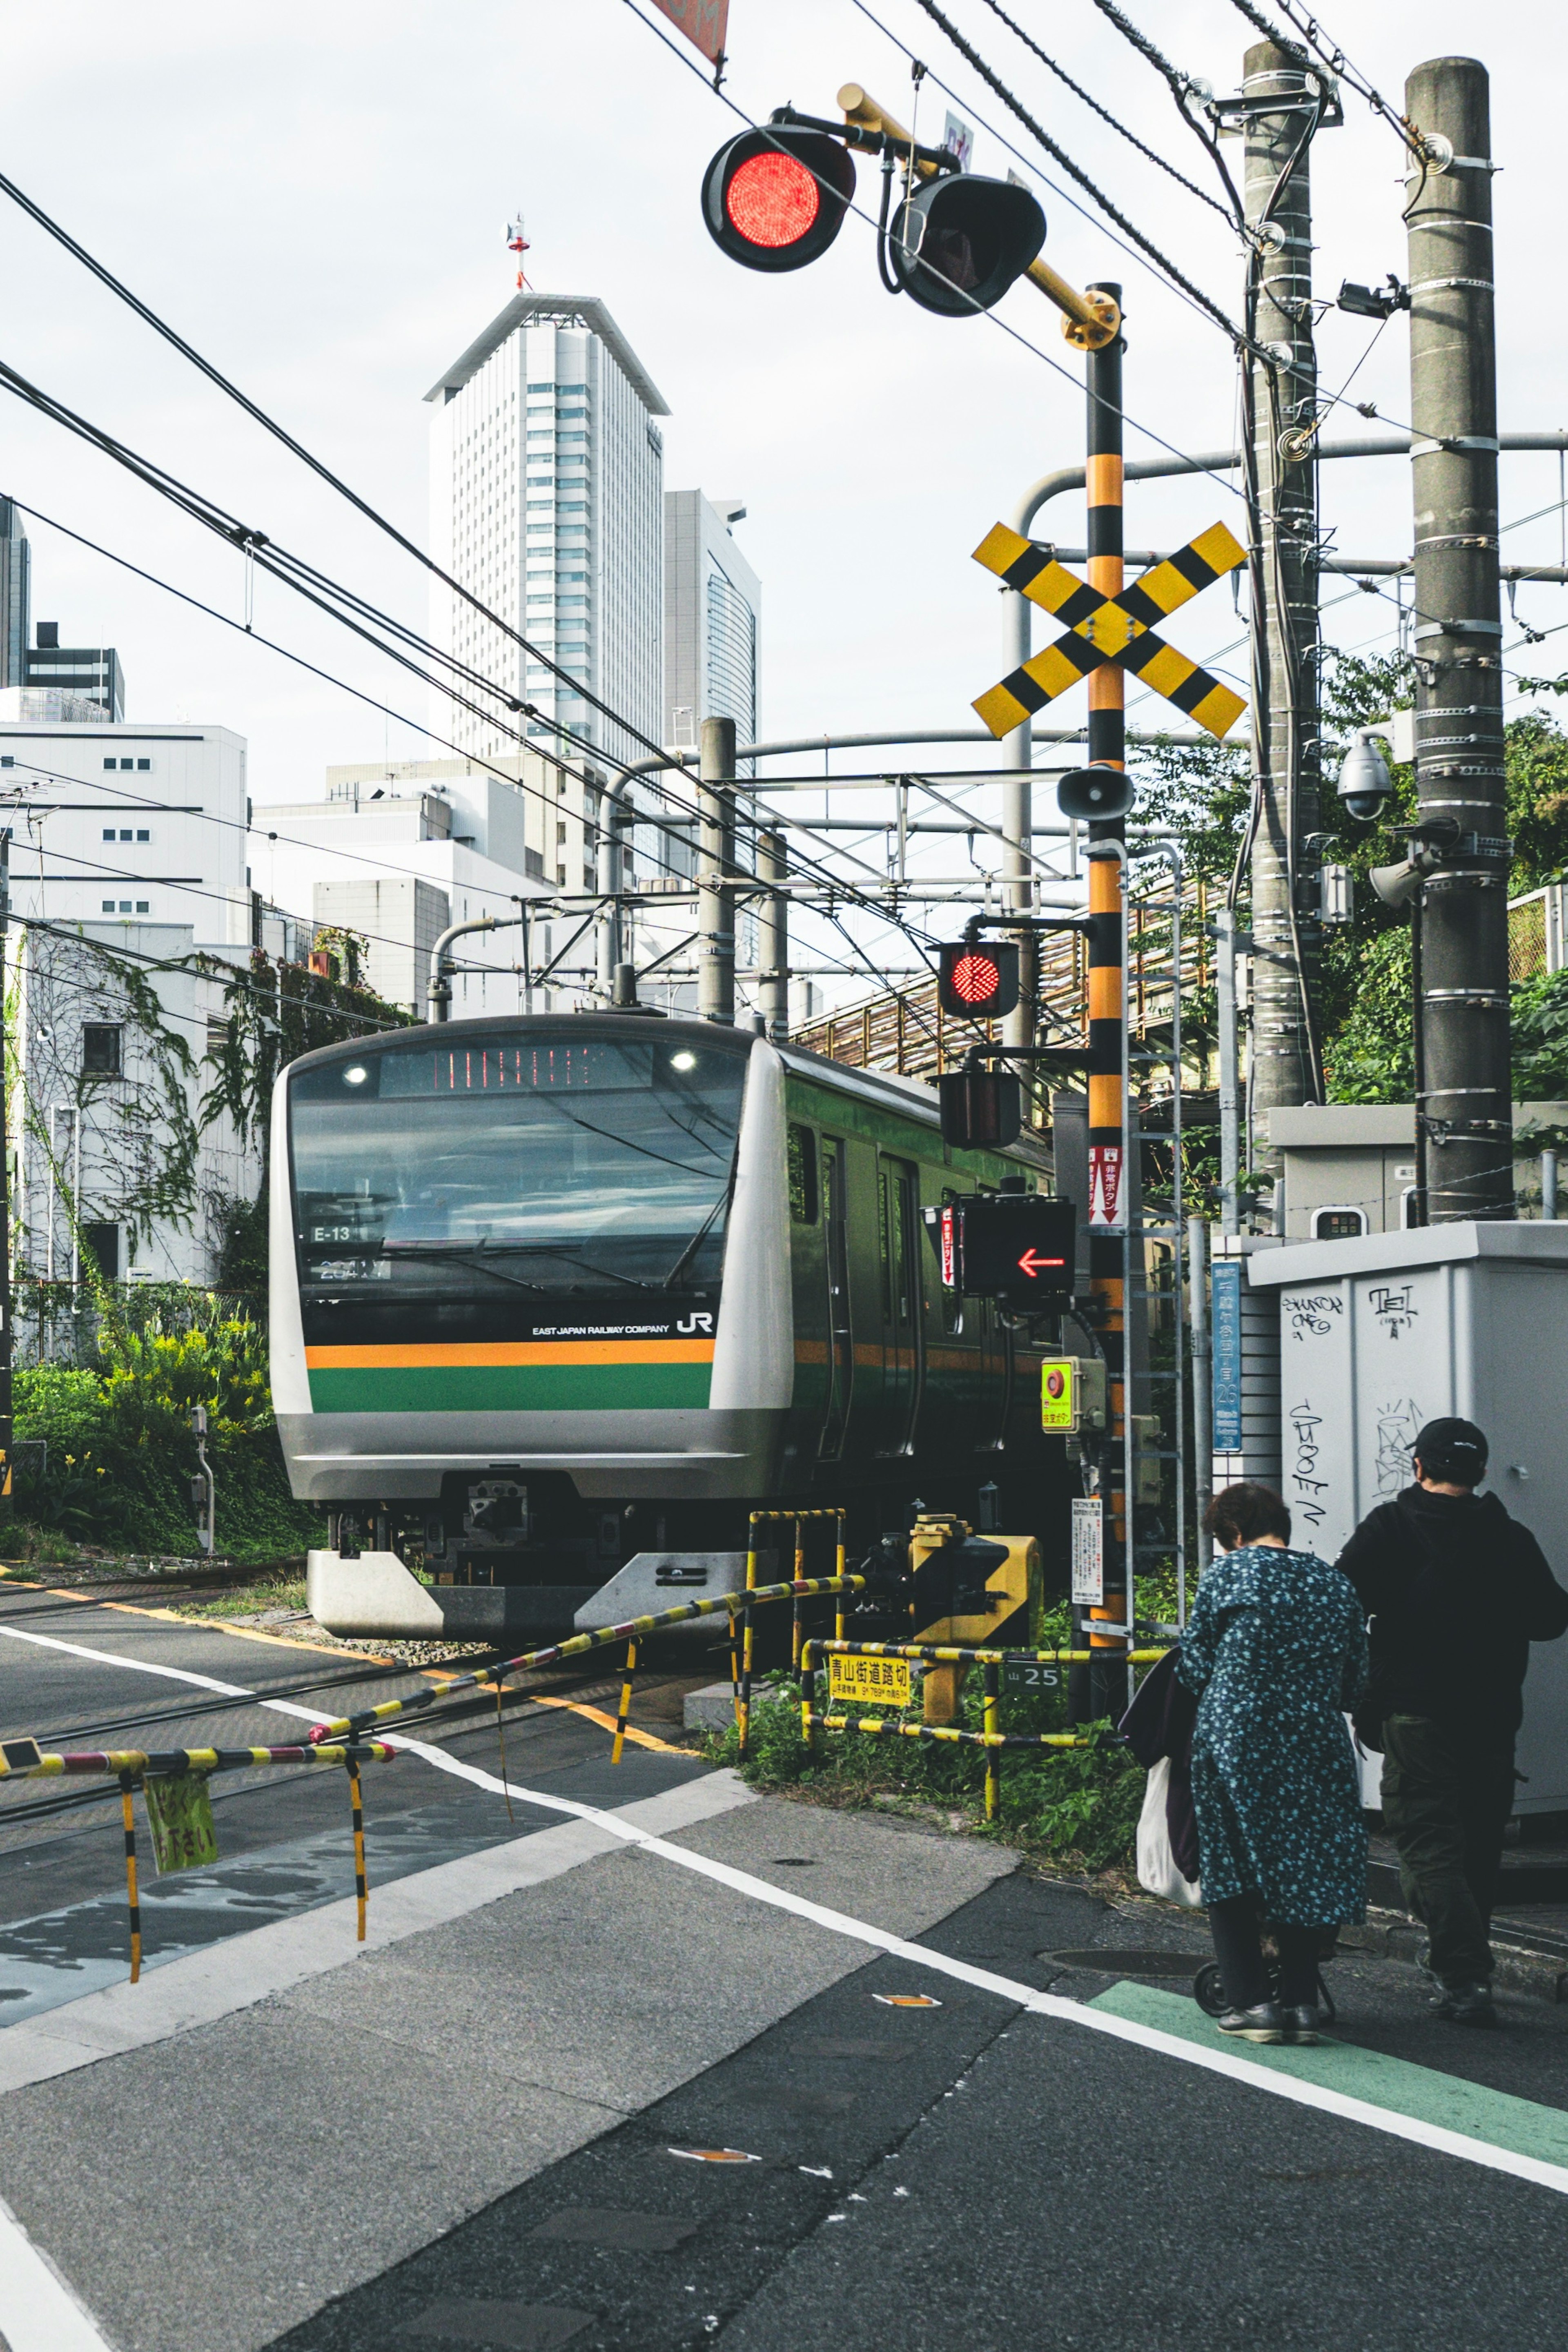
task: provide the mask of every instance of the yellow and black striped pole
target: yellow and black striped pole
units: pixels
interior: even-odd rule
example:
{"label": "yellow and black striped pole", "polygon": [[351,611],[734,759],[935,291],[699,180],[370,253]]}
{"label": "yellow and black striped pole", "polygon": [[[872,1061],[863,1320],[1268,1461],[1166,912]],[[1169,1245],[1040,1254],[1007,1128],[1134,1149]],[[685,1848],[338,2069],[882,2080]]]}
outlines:
{"label": "yellow and black striped pole", "polygon": [[[1104,1587],[1102,1603],[1087,1611],[1088,1647],[1123,1658],[1125,1643],[1094,1630],[1096,1623],[1126,1624],[1128,1612],[1121,1567],[1128,1523],[1123,1464],[1126,1410],[1124,1229],[1129,1208],[1124,1131],[1123,873],[1121,856],[1092,856],[1095,839],[1125,842],[1125,819],[1089,820],[1088,1014],[1089,1018],[1089,1274],[1091,1293],[1100,1300],[1100,1332],[1106,1359],[1110,1425],[1102,1466]],[[1087,568],[1090,585],[1108,596],[1119,596],[1124,587],[1122,341],[1120,337],[1087,353]],[[1088,677],[1089,762],[1126,769],[1125,670],[1111,660]],[[1090,1664],[1089,1718],[1110,1712],[1110,1676]],[[1120,285],[1090,289],[1120,301]]]}
{"label": "yellow and black striped pole", "polygon": [[356,1898],[356,1940],[363,1943],[366,1937],[367,1890],[362,1791],[358,1761],[351,1758],[346,1764],[351,1793]]}
{"label": "yellow and black striped pole", "polygon": [[612,1763],[618,1766],[621,1762],[633,1691],[633,1679],[637,1657],[636,1639],[628,1641],[622,1689],[612,1752]]}
{"label": "yellow and black striped pole", "polygon": [[139,1980],[142,1963],[142,1933],[137,1876],[137,1863],[133,1804],[134,1777],[128,1772],[119,1775],[121,1798],[130,1928],[131,1959],[130,1981],[134,1984]]}

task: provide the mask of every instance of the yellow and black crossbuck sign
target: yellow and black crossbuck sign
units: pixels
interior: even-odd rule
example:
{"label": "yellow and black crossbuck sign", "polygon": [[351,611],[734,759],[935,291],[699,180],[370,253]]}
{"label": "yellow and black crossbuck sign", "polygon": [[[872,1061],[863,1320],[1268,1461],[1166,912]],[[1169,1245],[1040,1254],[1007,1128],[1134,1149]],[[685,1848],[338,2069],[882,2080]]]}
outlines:
{"label": "yellow and black crossbuck sign", "polygon": [[976,700],[973,706],[994,737],[1001,739],[1087,674],[1112,661],[1137,676],[1219,740],[1247,708],[1242,698],[1157,637],[1151,626],[1247,560],[1244,550],[1224,525],[1215,525],[1112,597],[1097,591],[1016,532],[998,523],[974,552],[974,560],[1065,624],[1068,632]]}

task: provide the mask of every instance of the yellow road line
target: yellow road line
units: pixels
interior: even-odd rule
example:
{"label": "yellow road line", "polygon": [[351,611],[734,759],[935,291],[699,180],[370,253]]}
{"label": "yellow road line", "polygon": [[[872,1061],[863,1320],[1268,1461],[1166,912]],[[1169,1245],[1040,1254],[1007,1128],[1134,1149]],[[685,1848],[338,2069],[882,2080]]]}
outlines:
{"label": "yellow road line", "polygon": [[[602,1710],[584,1703],[530,1692],[521,1695],[531,1704],[574,1712],[613,1732],[616,1729],[616,1718]],[[690,1752],[675,1747],[628,1724],[625,1733],[626,1738],[644,1748],[659,1752],[689,1756]]]}

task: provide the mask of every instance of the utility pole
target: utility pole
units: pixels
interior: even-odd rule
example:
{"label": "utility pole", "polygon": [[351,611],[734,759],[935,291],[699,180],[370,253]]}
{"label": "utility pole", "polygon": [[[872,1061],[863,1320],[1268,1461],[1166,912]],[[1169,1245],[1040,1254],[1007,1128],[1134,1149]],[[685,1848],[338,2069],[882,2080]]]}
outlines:
{"label": "utility pole", "polygon": [[[788,1003],[789,975],[788,896],[781,887],[767,890],[762,899],[758,928],[759,966],[758,995],[769,1038],[775,1044],[786,1043],[789,1035]],[[785,841],[782,832],[768,829],[757,835],[757,867],[762,880],[782,885],[787,877]]]}
{"label": "utility pole", "polygon": [[[1131,1559],[1131,1500],[1126,1477],[1128,1254],[1127,1231],[1135,1190],[1128,1169],[1123,1097],[1125,869],[1121,855],[1093,856],[1097,840],[1126,844],[1125,817],[1089,821],[1089,1284],[1099,1308],[1099,1334],[1106,1363],[1110,1425],[1102,1455],[1102,1604],[1087,1612],[1087,1646],[1104,1656],[1089,1666],[1090,1718],[1120,1714],[1118,1661],[1131,1645],[1121,1633],[1132,1620],[1132,1590],[1123,1564]],[[1122,340],[1120,335],[1086,354],[1086,430],[1087,573],[1089,584],[1109,597],[1121,593],[1124,583]],[[1089,674],[1089,761],[1126,770],[1125,671],[1113,660]],[[1121,285],[1100,284],[1089,289],[1121,302]],[[1115,1624],[1119,1634],[1095,1631],[1097,1624]]]}
{"label": "utility pole", "polygon": [[1247,1081],[1252,1131],[1265,1135],[1268,1109],[1321,1099],[1321,1072],[1316,1035],[1317,924],[1302,912],[1302,845],[1319,829],[1321,778],[1316,551],[1316,367],[1311,313],[1310,146],[1325,102],[1322,81],[1283,48],[1266,40],[1247,50],[1241,110],[1245,125],[1245,211],[1259,242],[1249,266],[1257,280],[1248,324],[1254,342],[1273,349],[1277,364],[1248,360],[1250,437],[1257,470],[1258,545],[1251,566],[1254,645],[1253,763],[1260,805],[1251,857],[1251,929],[1256,940]]}
{"label": "utility pole", "polygon": [[10,828],[0,829],[0,1515],[8,1517],[14,1507],[13,1298],[11,1270],[11,1204],[9,1174],[8,1080],[4,1002],[7,983]]}
{"label": "utility pole", "polygon": [[1422,999],[1415,1016],[1424,1040],[1424,1087],[1415,1108],[1428,1146],[1426,1209],[1430,1222],[1514,1215],[1506,898],[1508,875],[1498,527],[1498,452],[1489,75],[1477,60],[1447,57],[1419,66],[1406,81],[1406,119],[1420,127],[1426,152],[1410,164],[1408,264],[1411,295],[1416,782],[1422,819],[1450,838],[1422,893]]}
{"label": "utility pole", "polygon": [[736,761],[736,728],[733,719],[711,717],[700,720],[699,753],[699,1015],[708,1020],[732,1025],[735,1009],[735,948],[733,892],[726,885],[733,871],[733,787]]}

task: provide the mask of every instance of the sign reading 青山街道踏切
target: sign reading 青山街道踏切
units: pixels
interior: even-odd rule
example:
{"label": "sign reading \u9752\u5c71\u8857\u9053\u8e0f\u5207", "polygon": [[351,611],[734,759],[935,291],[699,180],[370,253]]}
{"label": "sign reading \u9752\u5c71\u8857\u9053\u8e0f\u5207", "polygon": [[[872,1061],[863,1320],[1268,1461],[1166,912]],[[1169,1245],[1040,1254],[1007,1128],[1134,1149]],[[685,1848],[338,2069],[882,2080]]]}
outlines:
{"label": "sign reading \u9752\u5c71\u8857\u9053\u8e0f\u5207", "polygon": [[911,1692],[910,1665],[905,1659],[879,1656],[858,1656],[830,1653],[827,1659],[829,1701],[845,1701],[902,1709],[910,1704]]}

